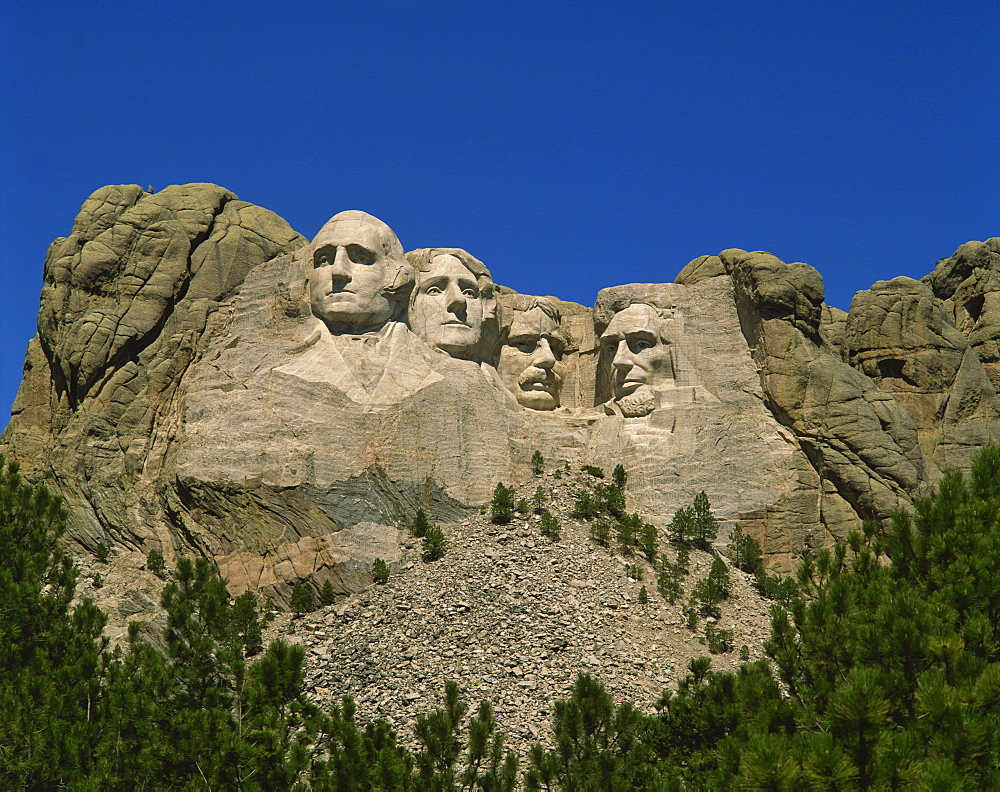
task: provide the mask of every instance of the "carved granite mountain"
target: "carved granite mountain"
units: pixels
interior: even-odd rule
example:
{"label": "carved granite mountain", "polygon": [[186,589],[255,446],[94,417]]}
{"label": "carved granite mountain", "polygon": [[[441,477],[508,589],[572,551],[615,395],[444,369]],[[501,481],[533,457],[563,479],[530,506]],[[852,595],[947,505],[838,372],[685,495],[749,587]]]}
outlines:
{"label": "carved granite mountain", "polygon": [[46,261],[38,335],[29,343],[22,384],[0,450],[21,462],[26,475],[63,493],[72,511],[71,539],[90,551],[100,542],[144,552],[157,547],[168,557],[199,552],[215,559],[235,592],[252,587],[284,602],[295,579],[350,592],[367,586],[371,561],[400,559],[400,528],[419,506],[438,519],[455,521],[488,500],[497,481],[525,481],[536,449],[551,464],[626,466],[628,507],[660,526],[704,489],[721,519],[759,537],[773,569],[788,570],[797,556],[844,536],[864,519],[883,520],[928,492],[945,468],[965,467],[976,447],[999,439],[1000,240],[965,244],[922,282],[898,278],[859,293],[848,315],[824,304],[822,278],[807,264],[785,264],[769,254],[730,250],[692,260],[671,284],[633,284],[602,289],[593,308],[495,287],[488,266],[463,250],[441,247],[407,254],[387,225],[359,211],[337,214],[310,243],[278,217],[212,185],[188,185],[150,194],[135,186],[106,187],[86,201],[69,237],[53,243]]}

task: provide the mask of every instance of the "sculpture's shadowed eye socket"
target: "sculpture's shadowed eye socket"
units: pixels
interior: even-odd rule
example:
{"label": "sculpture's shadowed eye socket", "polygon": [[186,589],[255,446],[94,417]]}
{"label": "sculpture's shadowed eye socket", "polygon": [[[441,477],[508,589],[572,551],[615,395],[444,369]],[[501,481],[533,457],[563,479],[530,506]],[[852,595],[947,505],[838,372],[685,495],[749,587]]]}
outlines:
{"label": "sculpture's shadowed eye socket", "polygon": [[333,263],[333,259],[327,250],[317,251],[314,257],[314,268],[317,268],[329,265]]}
{"label": "sculpture's shadowed eye socket", "polygon": [[375,259],[375,254],[371,251],[357,244],[351,244],[346,246],[346,250],[349,258],[354,264],[370,265],[374,263]]}
{"label": "sculpture's shadowed eye socket", "polygon": [[652,338],[644,336],[632,336],[627,339],[628,346],[633,355],[653,347],[657,344]]}
{"label": "sculpture's shadowed eye socket", "polygon": [[532,338],[523,338],[509,341],[509,345],[524,353],[530,353],[534,352],[537,346],[537,340]]}

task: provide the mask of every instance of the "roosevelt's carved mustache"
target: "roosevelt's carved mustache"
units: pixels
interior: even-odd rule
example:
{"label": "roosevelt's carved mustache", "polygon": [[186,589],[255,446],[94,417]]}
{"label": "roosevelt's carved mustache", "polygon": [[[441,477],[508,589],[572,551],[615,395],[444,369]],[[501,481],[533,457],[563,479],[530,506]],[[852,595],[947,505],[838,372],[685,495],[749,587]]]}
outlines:
{"label": "roosevelt's carved mustache", "polygon": [[555,389],[563,379],[550,369],[545,369],[533,367],[529,367],[522,372],[518,379],[518,384],[522,389],[526,386],[539,385],[543,386],[547,389]]}

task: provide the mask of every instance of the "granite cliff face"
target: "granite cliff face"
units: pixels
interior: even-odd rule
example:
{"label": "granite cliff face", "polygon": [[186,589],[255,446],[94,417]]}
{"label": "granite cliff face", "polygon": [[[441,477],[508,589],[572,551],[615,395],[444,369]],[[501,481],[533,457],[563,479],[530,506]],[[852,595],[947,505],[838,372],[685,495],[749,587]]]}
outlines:
{"label": "granite cliff face", "polygon": [[0,451],[20,461],[25,474],[65,495],[72,513],[71,538],[83,549],[102,543],[143,552],[156,546],[168,557],[199,552],[216,559],[234,590],[263,589],[282,602],[297,578],[354,592],[368,585],[370,561],[400,559],[400,526],[420,506],[438,519],[455,521],[488,500],[497,481],[525,481],[535,449],[551,464],[626,465],[629,506],[660,526],[705,489],[719,517],[759,537],[774,569],[788,570],[798,555],[843,537],[863,519],[883,519],[929,491],[944,469],[965,467],[975,448],[1000,439],[1000,239],[966,243],[921,282],[899,277],[858,294],[848,315],[824,304],[822,278],[807,264],[787,264],[768,254],[731,250],[693,260],[671,284],[633,284],[602,289],[593,308],[495,287],[487,265],[452,247],[408,253],[385,224],[358,211],[337,214],[310,243],[278,217],[212,185],[185,185],[150,194],[133,185],[102,188],[85,203],[69,237],[54,242],[47,256],[37,335],[28,346],[24,378]]}

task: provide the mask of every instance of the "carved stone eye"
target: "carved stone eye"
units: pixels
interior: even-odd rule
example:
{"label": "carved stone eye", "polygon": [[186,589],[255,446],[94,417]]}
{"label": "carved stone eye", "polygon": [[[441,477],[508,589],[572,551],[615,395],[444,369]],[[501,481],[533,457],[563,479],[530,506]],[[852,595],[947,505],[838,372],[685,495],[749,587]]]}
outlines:
{"label": "carved stone eye", "polygon": [[345,246],[349,258],[354,264],[369,265],[374,264],[375,258],[374,253],[359,245],[353,244]]}

